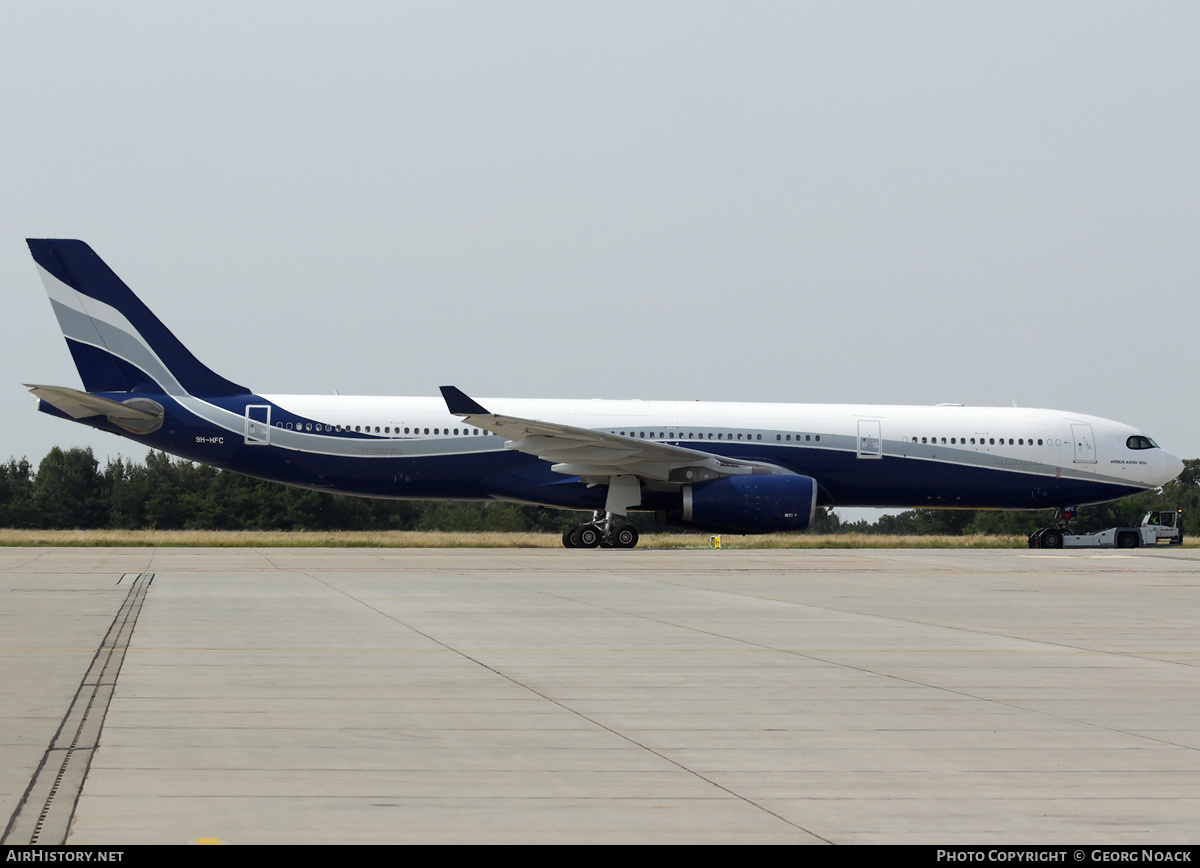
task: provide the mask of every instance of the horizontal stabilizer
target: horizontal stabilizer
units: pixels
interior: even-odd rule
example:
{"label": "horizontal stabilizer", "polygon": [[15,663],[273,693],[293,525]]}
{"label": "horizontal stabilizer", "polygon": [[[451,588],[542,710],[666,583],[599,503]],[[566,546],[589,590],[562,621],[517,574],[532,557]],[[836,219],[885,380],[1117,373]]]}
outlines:
{"label": "horizontal stabilizer", "polygon": [[94,395],[71,388],[40,385],[25,384],[36,397],[48,403],[74,419],[78,419],[100,415],[116,419],[143,421],[147,422],[160,419],[163,413],[140,408]]}

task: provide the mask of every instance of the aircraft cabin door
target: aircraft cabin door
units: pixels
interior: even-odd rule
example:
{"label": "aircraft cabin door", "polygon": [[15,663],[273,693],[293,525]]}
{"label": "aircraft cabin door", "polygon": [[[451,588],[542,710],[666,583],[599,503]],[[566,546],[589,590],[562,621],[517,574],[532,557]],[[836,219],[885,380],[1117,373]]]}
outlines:
{"label": "aircraft cabin door", "polygon": [[1092,426],[1088,424],[1071,424],[1074,448],[1074,463],[1096,463],[1096,454]]}
{"label": "aircraft cabin door", "polygon": [[882,445],[880,420],[859,419],[858,424],[858,436],[857,457],[864,459],[880,459],[882,455]]}
{"label": "aircraft cabin door", "polygon": [[247,405],[245,409],[244,436],[244,443],[248,445],[269,445],[271,428],[270,419],[271,405]]}

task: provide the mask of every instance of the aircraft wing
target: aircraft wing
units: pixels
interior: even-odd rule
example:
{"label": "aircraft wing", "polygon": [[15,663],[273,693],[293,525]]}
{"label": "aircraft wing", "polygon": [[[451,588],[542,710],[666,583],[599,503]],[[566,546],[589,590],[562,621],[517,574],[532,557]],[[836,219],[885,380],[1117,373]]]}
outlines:
{"label": "aircraft wing", "polygon": [[775,473],[786,472],[771,465],[734,459],[695,449],[572,426],[491,413],[454,386],[443,386],[441,390],[451,414],[462,417],[467,423],[502,436],[508,440],[506,447],[552,462],[554,472],[606,481],[612,476],[631,474],[646,479],[683,484],[724,476],[749,473]]}

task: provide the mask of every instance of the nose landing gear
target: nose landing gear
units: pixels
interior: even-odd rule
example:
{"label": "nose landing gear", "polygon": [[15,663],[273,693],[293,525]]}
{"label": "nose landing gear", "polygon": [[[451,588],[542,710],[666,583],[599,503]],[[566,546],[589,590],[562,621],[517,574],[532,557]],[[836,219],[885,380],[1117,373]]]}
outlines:
{"label": "nose landing gear", "polygon": [[1030,548],[1037,548],[1058,549],[1063,547],[1065,536],[1069,533],[1070,523],[1076,515],[1077,508],[1073,506],[1056,508],[1054,527],[1040,528],[1028,537],[1028,544]]}

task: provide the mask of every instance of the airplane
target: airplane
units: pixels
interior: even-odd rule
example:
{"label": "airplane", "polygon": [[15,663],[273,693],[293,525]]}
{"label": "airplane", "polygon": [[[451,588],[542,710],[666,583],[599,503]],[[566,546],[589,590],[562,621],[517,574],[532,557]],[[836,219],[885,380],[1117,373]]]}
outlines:
{"label": "airplane", "polygon": [[504,501],[590,511],[592,517],[563,531],[563,545],[569,548],[633,548],[639,535],[628,519],[630,511],[651,511],[666,524],[714,532],[755,533],[806,530],[819,506],[1055,510],[1061,523],[1079,505],[1109,501],[1159,487],[1181,473],[1183,463],[1136,428],[1093,416],[1045,409],[914,406],[473,398],[454,386],[443,386],[440,398],[258,394],[213,372],[200,362],[84,242],[77,240],[27,240],[85,389],[25,384],[39,400],[39,409],[196,462],[301,488],[373,498]]}

